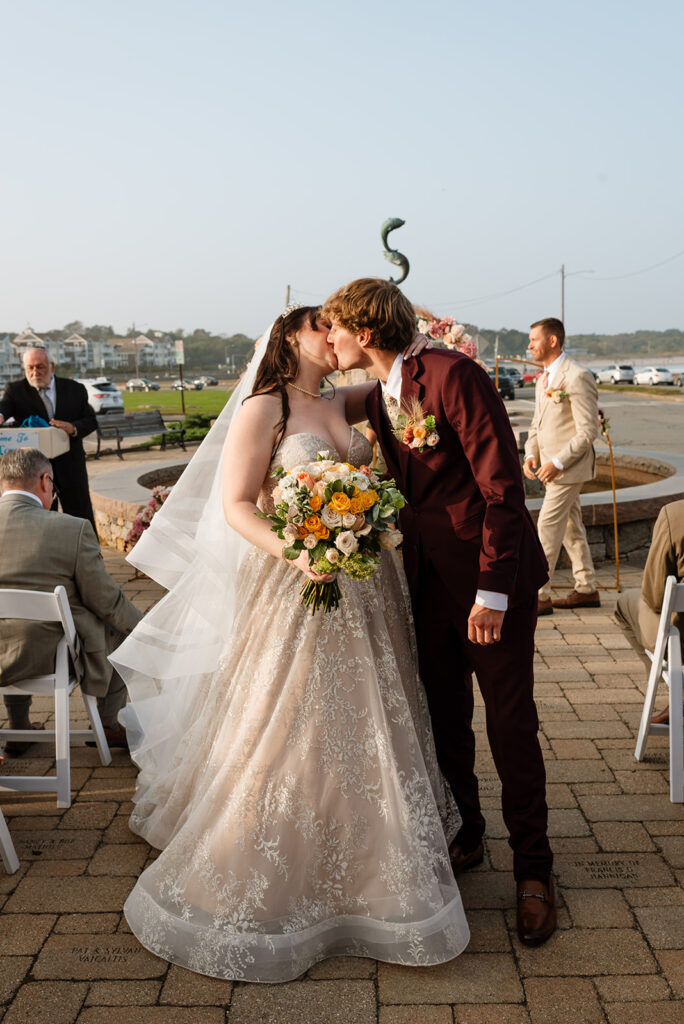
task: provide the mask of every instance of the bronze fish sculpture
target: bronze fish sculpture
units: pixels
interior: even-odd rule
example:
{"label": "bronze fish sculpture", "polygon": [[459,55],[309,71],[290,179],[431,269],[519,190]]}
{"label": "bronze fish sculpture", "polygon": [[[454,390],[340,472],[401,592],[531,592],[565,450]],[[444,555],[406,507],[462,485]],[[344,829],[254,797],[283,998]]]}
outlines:
{"label": "bronze fish sculpture", "polygon": [[401,275],[396,280],[390,276],[390,283],[401,284],[408,275],[410,267],[409,262],[405,255],[398,251],[389,247],[387,240],[389,233],[404,225],[405,221],[399,218],[389,218],[383,224],[381,230],[381,237],[385,250],[384,257],[391,263],[401,268]]}

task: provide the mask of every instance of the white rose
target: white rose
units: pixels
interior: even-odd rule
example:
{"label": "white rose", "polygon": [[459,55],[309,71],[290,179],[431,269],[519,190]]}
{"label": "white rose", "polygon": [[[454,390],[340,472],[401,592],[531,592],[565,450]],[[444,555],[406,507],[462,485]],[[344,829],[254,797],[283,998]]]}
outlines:
{"label": "white rose", "polygon": [[320,463],[312,463],[309,469],[309,473],[313,480],[317,482],[321,478],[323,471],[320,467]]}
{"label": "white rose", "polygon": [[325,471],[322,475],[322,480],[328,483],[333,481],[338,478],[340,474],[339,474],[333,469]]}
{"label": "white rose", "polygon": [[436,446],[439,441],[439,436],[437,432],[433,432],[427,436],[426,442],[428,446],[432,447]]}
{"label": "white rose", "polygon": [[306,549],[313,549],[317,545],[318,541],[314,534],[307,534],[303,540],[303,544]]}
{"label": "white rose", "polygon": [[360,531],[367,525],[366,522],[365,515],[361,514],[355,517],[355,522],[353,527],[354,531],[358,533]]}
{"label": "white rose", "polygon": [[298,531],[293,525],[289,525],[284,528],[283,533],[284,540],[290,545],[296,541],[298,537]]}
{"label": "white rose", "polygon": [[317,464],[321,471],[322,472],[326,471],[334,464],[330,457],[330,451],[322,451],[317,453],[318,455],[323,457]]}
{"label": "white rose", "polygon": [[425,442],[424,441],[424,440],[418,438],[414,438],[411,443],[410,446],[412,448],[418,448],[422,447]]}
{"label": "white rose", "polygon": [[326,486],[324,482],[319,480],[315,485],[313,490],[313,494],[323,499],[324,498],[325,490]]}
{"label": "white rose", "polygon": [[282,488],[277,484],[272,493],[272,498],[273,502],[276,506],[281,503],[283,499]]}
{"label": "white rose", "polygon": [[301,521],[301,514],[296,506],[293,505],[288,508],[286,514],[286,520],[289,522],[297,521],[299,518]]}
{"label": "white rose", "polygon": [[332,564],[335,564],[339,558],[339,553],[337,549],[333,547],[331,547],[326,550],[325,558]]}
{"label": "white rose", "polygon": [[372,524],[367,523],[361,528],[356,531],[357,536],[364,536],[370,533],[372,529]]}
{"label": "white rose", "polygon": [[342,525],[347,529],[351,529],[356,525],[357,517],[355,514],[349,513],[345,513],[342,517]]}
{"label": "white rose", "polygon": [[360,491],[364,491],[370,488],[370,483],[369,478],[365,474],[359,473],[353,473],[351,476],[351,481],[357,486]]}
{"label": "white rose", "polygon": [[331,506],[325,505],[320,513],[320,517],[325,526],[331,529],[336,529],[342,525],[342,515],[330,507]]}
{"label": "white rose", "polygon": [[403,535],[398,529],[391,529],[380,533],[379,540],[380,547],[386,550],[394,550],[403,541]]}
{"label": "white rose", "polygon": [[358,541],[352,532],[347,530],[340,533],[336,539],[335,543],[338,549],[345,555],[352,555],[358,548]]}
{"label": "white rose", "polygon": [[455,340],[459,340],[464,334],[464,325],[460,324],[454,324],[449,332]]}

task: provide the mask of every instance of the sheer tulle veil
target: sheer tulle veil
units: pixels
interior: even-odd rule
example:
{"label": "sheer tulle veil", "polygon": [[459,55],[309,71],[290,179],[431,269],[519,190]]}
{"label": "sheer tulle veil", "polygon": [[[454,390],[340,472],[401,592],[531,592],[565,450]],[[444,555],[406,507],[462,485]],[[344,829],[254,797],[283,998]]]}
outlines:
{"label": "sheer tulle veil", "polygon": [[236,584],[241,563],[250,545],[225,522],[221,498],[223,450],[230,425],[245,398],[250,394],[270,336],[272,324],[258,341],[251,362],[217,420],[184,471],[170,495],[128,557],[129,562],[168,590],[109,659],[127,683],[130,701],[118,716],[127,729],[131,754],[143,770],[147,764],[158,773],[174,756],[179,737],[184,734],[198,684],[206,673],[214,672],[230,638],[235,609]]}

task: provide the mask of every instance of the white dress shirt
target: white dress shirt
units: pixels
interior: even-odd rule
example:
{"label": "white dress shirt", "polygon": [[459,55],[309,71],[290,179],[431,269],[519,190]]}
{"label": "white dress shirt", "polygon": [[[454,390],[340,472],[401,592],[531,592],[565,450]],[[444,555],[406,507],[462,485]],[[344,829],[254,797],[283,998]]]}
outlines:
{"label": "white dress shirt", "polygon": [[[383,394],[393,398],[400,406],[401,402],[401,391],[403,355],[399,353],[391,367],[386,382],[381,382]],[[484,590],[478,590],[475,597],[475,603],[491,610],[506,611],[508,606],[508,595]]]}
{"label": "white dress shirt", "polygon": [[[548,375],[547,380],[547,388],[551,387],[553,379],[557,377],[559,369],[562,369],[561,365],[565,358],[565,353],[561,352],[560,356],[555,359],[549,366],[545,367],[545,370]],[[558,470],[563,471],[565,467],[561,461],[556,457],[552,457],[551,461]],[[533,455],[527,455],[525,461],[536,457]],[[543,401],[543,395],[539,398]]]}
{"label": "white dress shirt", "polygon": [[31,498],[34,500],[42,507],[42,502],[38,496],[35,493],[26,491],[19,489],[10,489],[3,492],[2,497],[5,497],[13,494],[17,494]]}

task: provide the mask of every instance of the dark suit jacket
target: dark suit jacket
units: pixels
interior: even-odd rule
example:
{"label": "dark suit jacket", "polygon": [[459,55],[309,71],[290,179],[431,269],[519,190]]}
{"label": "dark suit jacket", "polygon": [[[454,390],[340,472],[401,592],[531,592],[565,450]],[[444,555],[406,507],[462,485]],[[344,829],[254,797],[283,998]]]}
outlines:
{"label": "dark suit jacket", "polygon": [[471,606],[478,589],[509,594],[509,605],[530,600],[547,578],[547,564],[535,530],[525,506],[525,496],[517,448],[508,416],[488,374],[468,356],[436,348],[404,362],[402,370],[402,404],[415,397],[422,403],[423,413],[435,415],[439,444],[420,453],[395,439],[384,405],[380,383],[367,398],[367,415],[378,436],[389,471],[409,502],[402,515],[405,567],[412,590],[417,578],[418,560],[425,555],[443,569],[453,592],[460,594],[461,604]]}
{"label": "dark suit jacket", "polygon": [[[113,669],[107,658],[107,630],[125,634],[132,630],[142,616],[107,573],[96,537],[90,524],[81,518],[47,511],[31,498],[20,494],[0,496],[0,587],[52,592],[58,584],[65,587],[81,646],[80,661],[76,668],[82,676],[84,691],[100,697],[106,694]],[[0,687],[34,676],[54,672],[55,649],[62,634],[60,625],[52,623],[33,623],[22,620],[7,619],[0,621]]]}
{"label": "dark suit jacket", "polygon": [[[94,526],[82,439],[97,428],[95,414],[88,401],[86,388],[78,382],[65,378],[55,377],[56,393],[55,418],[72,423],[76,428],[76,436],[70,437],[69,451],[51,460],[63,510],[70,514],[90,519]],[[18,427],[26,417],[34,415],[46,417],[45,407],[38,391],[24,379],[8,383],[0,403],[0,413],[6,419],[14,417]]]}

